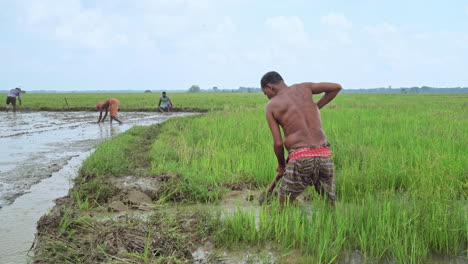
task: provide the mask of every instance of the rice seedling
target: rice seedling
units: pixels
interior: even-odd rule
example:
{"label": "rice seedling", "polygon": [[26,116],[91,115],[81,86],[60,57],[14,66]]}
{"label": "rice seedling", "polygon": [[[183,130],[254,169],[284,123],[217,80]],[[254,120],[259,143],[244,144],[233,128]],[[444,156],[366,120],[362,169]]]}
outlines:
{"label": "rice seedling", "polygon": [[[422,263],[432,254],[449,255],[454,256],[467,253],[468,236],[467,201],[468,187],[466,173],[468,122],[466,115],[466,95],[341,94],[330,106],[321,110],[324,129],[332,145],[338,198],[335,209],[331,210],[314,190],[307,190],[304,196],[312,196],[313,200],[281,210],[276,202],[262,207],[257,211],[241,208],[233,213],[214,212],[206,234],[211,234],[217,246],[230,248],[272,245],[278,252],[299,251],[302,263],[337,263],[343,252],[358,250],[366,259],[395,261],[399,263]],[[139,166],[146,166],[150,175],[173,173],[179,177],[165,185],[159,203],[170,205],[175,202],[220,203],[231,185],[262,191],[275,175],[276,161],[272,148],[272,140],[264,114],[265,97],[259,94],[213,94],[207,95],[175,94],[170,98],[182,108],[196,108],[212,110],[206,114],[172,119],[159,126],[131,130],[99,146],[84,164],[74,189],[79,190],[76,200],[85,207],[84,201],[104,203],[106,197],[112,196],[112,186],[107,191],[98,186],[106,186],[105,177],[118,177],[131,173]],[[128,110],[152,106],[152,99],[141,95],[122,95],[122,108]],[[69,104],[85,107],[104,95],[93,95],[87,98],[77,96],[75,101],[70,95]],[[144,156],[138,156],[128,147],[149,134],[153,136],[145,142]],[[38,102],[35,107],[40,108],[42,103]]]}

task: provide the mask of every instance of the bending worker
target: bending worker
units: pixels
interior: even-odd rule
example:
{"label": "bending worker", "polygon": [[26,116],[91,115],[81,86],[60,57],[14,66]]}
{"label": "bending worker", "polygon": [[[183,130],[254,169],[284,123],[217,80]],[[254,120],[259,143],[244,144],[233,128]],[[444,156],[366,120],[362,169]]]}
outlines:
{"label": "bending worker", "polygon": [[[261,87],[264,94],[268,97],[269,101],[266,106],[266,116],[272,135],[274,143],[274,150],[278,163],[277,171],[279,175],[284,175],[279,190],[279,197],[282,208],[287,200],[291,202],[309,186],[314,186],[319,193],[325,196],[330,204],[334,206],[335,198],[334,165],[331,158],[330,144],[328,143],[323,129],[319,110],[335,98],[342,88],[340,84],[334,83],[317,83],[307,82],[287,86],[278,72],[268,72],[261,78]],[[326,93],[316,104],[313,100],[313,94]],[[284,157],[284,147],[289,153],[287,162]],[[284,141],[281,135],[280,126],[282,127],[284,135]]]}
{"label": "bending worker", "polygon": [[[110,122],[112,123],[113,120],[115,120],[121,124],[122,122],[116,118],[117,113],[119,108],[119,102],[117,99],[113,98],[109,98],[102,103],[100,102],[96,102],[96,108],[100,110],[100,114],[99,116],[98,123],[100,122],[104,122],[104,121],[107,116],[109,110],[110,113]],[[103,110],[105,110],[105,114],[101,121],[102,114]]]}
{"label": "bending worker", "polygon": [[13,110],[15,113],[16,109],[16,97],[18,97],[19,104],[21,105],[22,102],[20,94],[22,93],[21,89],[17,87],[18,88],[11,89],[8,94],[6,100],[6,111],[8,112],[10,102],[13,106]]}

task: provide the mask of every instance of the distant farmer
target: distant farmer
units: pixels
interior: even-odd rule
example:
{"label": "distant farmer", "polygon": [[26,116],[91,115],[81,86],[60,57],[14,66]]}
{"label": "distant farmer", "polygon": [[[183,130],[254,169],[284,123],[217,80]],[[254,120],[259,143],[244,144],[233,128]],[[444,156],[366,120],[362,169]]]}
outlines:
{"label": "distant farmer", "polygon": [[162,94],[162,96],[160,97],[158,106],[160,111],[163,112],[167,111],[168,112],[172,110],[173,105],[169,97],[167,96],[165,91],[163,91]]}
{"label": "distant farmer", "polygon": [[[282,208],[287,198],[291,203],[309,186],[313,185],[320,194],[326,196],[330,204],[334,206],[335,198],[334,167],[331,157],[332,153],[323,130],[319,110],[330,102],[342,89],[341,85],[336,83],[317,83],[307,82],[287,86],[281,76],[276,72],[272,71],[265,74],[261,80],[261,87],[263,92],[269,99],[266,108],[266,117],[274,140],[274,150],[278,163],[277,173],[284,175],[279,190],[279,197]],[[316,104],[313,100],[313,94],[326,93]],[[285,162],[283,146],[288,150],[288,158]],[[284,135],[284,141],[281,135],[280,126],[282,127]]]}
{"label": "distant farmer", "polygon": [[10,102],[13,106],[13,110],[15,113],[16,109],[16,97],[18,97],[19,104],[21,105],[22,102],[20,94],[22,93],[22,91],[21,89],[17,87],[18,88],[11,89],[8,94],[6,100],[6,111],[8,112]]}
{"label": "distant farmer", "polygon": [[117,99],[113,98],[109,98],[102,103],[100,102],[96,102],[96,108],[100,110],[100,116],[99,114],[98,124],[101,120],[103,110],[105,110],[105,114],[103,118],[102,118],[102,122],[104,122],[104,121],[107,116],[109,110],[110,114],[110,121],[112,124],[112,119],[118,121],[120,125],[122,122],[116,118],[117,113],[119,108],[119,102]]}

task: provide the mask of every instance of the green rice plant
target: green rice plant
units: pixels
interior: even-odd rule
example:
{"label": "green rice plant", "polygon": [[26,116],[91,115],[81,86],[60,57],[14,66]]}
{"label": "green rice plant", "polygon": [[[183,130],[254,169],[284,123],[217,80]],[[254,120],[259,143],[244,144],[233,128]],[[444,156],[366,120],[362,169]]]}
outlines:
{"label": "green rice plant", "polygon": [[75,190],[76,190],[76,196],[75,200],[86,201],[86,204],[81,206],[94,207],[106,203],[108,199],[114,195],[117,189],[114,186],[107,184],[100,179],[94,179],[87,181],[82,182],[78,178]]}
{"label": "green rice plant", "polygon": [[77,208],[82,211],[87,210],[90,208],[88,197],[85,197],[85,195],[81,194],[77,191],[71,191],[71,196],[74,198]]}
{"label": "green rice plant", "polygon": [[[337,190],[339,201],[333,218],[317,218],[312,224],[307,225],[300,211],[274,215],[259,219],[270,223],[259,227],[264,231],[246,235],[239,232],[250,232],[252,219],[244,219],[247,215],[238,215],[224,223],[233,234],[220,234],[218,238],[229,244],[246,243],[255,238],[257,243],[281,238],[281,248],[304,248],[304,244],[310,246],[305,252],[312,252],[321,260],[335,260],[341,248],[353,250],[358,249],[370,259],[408,260],[414,263],[423,261],[430,252],[453,255],[460,253],[467,242],[466,223],[466,183],[467,135],[467,122],[462,110],[466,97],[446,96],[447,103],[440,106],[438,97],[433,95],[342,95],[335,100],[333,109],[325,107],[321,112],[324,128],[333,147]],[[221,112],[211,112],[200,117],[183,118],[172,120],[164,124],[151,149],[151,166],[154,173],[169,171],[178,173],[185,181],[184,189],[189,200],[212,201],[208,196],[214,190],[230,183],[264,186],[273,178],[276,161],[272,150],[270,133],[264,117],[263,104],[259,102],[255,107],[246,109],[227,107]],[[293,235],[291,230],[306,234],[309,226],[318,225],[325,238],[313,232],[307,237]],[[322,241],[329,241],[337,251],[327,256],[330,245]]]}
{"label": "green rice plant", "polygon": [[136,252],[128,253],[129,256],[139,259],[143,261],[143,263],[149,263],[149,261],[151,257],[150,253],[151,243],[151,236],[150,232],[148,232],[146,237],[144,247],[144,251],[140,253],[138,252]]}
{"label": "green rice plant", "polygon": [[59,225],[59,232],[62,234],[66,234],[64,233],[68,232],[68,229],[72,222],[72,218],[69,213],[70,209],[70,208],[66,210],[65,209],[64,213],[61,218]]}
{"label": "green rice plant", "polygon": [[[403,263],[422,263],[433,253],[447,255],[463,254],[466,250],[468,233],[466,196],[468,189],[466,174],[468,127],[466,116],[466,95],[438,95],[342,94],[321,111],[324,129],[332,145],[338,200],[334,211],[330,210],[312,189],[307,194],[316,197],[312,202],[312,210],[304,204],[280,210],[277,202],[261,208],[259,213],[240,208],[234,214],[220,213],[214,216],[212,227],[216,244],[232,247],[273,244],[279,251],[298,250],[303,256],[303,263],[337,263],[341,251],[358,250],[371,261],[385,260]],[[231,185],[264,189],[275,175],[276,159],[272,149],[272,140],[264,114],[264,95],[180,95],[171,97],[175,104],[177,99],[183,107],[210,109],[211,111],[202,115],[171,119],[160,126],[134,129],[100,146],[84,164],[76,185],[79,201],[103,201],[112,194],[112,189],[103,189],[106,177],[117,177],[133,172],[136,167],[148,165],[153,175],[169,172],[175,173],[181,178],[166,185],[161,201],[221,202],[226,189]],[[138,109],[139,96],[130,95],[121,101],[126,110]],[[144,158],[131,151],[131,146],[152,134],[143,145],[147,147]],[[88,99],[70,100],[70,104],[89,105]],[[152,101],[141,101],[150,106]],[[144,159],[149,163],[136,163]]]}

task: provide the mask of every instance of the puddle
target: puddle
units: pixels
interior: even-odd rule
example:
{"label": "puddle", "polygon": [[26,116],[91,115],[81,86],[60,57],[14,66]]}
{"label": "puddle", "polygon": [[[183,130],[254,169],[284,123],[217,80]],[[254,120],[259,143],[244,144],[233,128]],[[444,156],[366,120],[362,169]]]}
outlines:
{"label": "puddle", "polygon": [[71,179],[75,177],[82,162],[97,144],[127,130],[135,125],[149,125],[162,122],[171,117],[186,115],[186,113],[125,112],[119,112],[119,119],[124,122],[121,126],[116,123],[110,124],[109,119],[104,123],[97,124],[98,112],[0,112],[0,178],[0,263],[25,263],[29,260],[26,255],[33,242],[37,220],[51,208],[54,204],[53,200],[66,195],[71,185]]}

